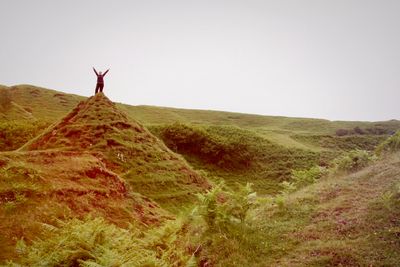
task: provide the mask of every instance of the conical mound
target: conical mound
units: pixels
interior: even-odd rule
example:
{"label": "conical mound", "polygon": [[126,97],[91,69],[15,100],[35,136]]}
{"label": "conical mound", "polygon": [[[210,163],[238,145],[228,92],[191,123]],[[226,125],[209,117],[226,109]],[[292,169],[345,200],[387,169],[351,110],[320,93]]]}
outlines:
{"label": "conical mound", "polygon": [[113,143],[112,139],[112,135],[120,134],[124,130],[130,128],[139,133],[143,133],[144,129],[135,122],[129,122],[127,116],[117,109],[115,105],[106,97],[102,94],[98,94],[84,101],[80,102],[73,110],[58,123],[50,128],[42,135],[25,145],[21,150],[39,150],[55,148],[69,150],[104,150],[112,148],[103,144],[105,142]]}
{"label": "conical mound", "polygon": [[51,127],[44,133],[22,147],[21,150],[37,150],[58,149],[70,151],[89,151],[93,153],[104,162],[107,168],[120,175],[131,184],[133,190],[156,200],[163,204],[167,203],[173,200],[180,201],[197,192],[209,187],[207,181],[190,168],[184,159],[170,150],[156,137],[138,122],[130,118],[116,107],[104,94],[100,93],[78,104],[76,108],[59,122]]}

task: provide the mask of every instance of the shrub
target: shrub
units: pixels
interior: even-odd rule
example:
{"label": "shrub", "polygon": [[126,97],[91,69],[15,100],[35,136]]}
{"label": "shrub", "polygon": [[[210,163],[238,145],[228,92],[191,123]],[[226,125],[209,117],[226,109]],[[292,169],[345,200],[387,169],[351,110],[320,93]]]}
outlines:
{"label": "shrub", "polygon": [[345,129],[340,129],[336,130],[336,135],[339,136],[344,136],[349,134],[349,130]]}
{"label": "shrub", "polygon": [[224,183],[220,183],[219,185],[215,186],[210,190],[203,194],[198,194],[199,203],[197,207],[195,208],[194,213],[199,215],[206,223],[208,230],[213,231],[227,231],[230,224],[244,224],[248,212],[256,203],[256,194],[252,189],[249,183],[245,186],[239,185],[237,190],[234,192],[228,190],[224,190]]}
{"label": "shrub", "polygon": [[376,152],[379,156],[380,155],[387,153],[390,153],[398,151],[400,151],[400,131],[398,131],[398,132],[387,139],[383,142],[377,147]]}
{"label": "shrub", "polygon": [[359,127],[357,126],[352,130],[357,134],[362,135],[366,133]]}
{"label": "shrub", "polygon": [[392,131],[389,129],[387,129],[377,126],[373,127],[367,128],[365,130],[368,134],[377,135],[381,135],[388,134]]}
{"label": "shrub", "polygon": [[310,168],[305,170],[292,170],[291,180],[282,182],[281,185],[283,188],[283,193],[287,193],[295,191],[300,188],[313,183],[327,173],[327,171],[325,168],[318,166],[314,166]]}
{"label": "shrub", "polygon": [[40,133],[44,129],[50,124],[43,122],[6,122],[0,122],[0,151],[5,151],[14,150],[20,147],[28,141]]}
{"label": "shrub", "polygon": [[256,195],[253,191],[250,184],[238,186],[240,188],[233,192],[222,183],[220,183],[205,194],[199,195],[199,202],[192,214],[193,223],[190,224],[197,227],[197,231],[193,232],[190,236],[198,236],[198,247],[200,247],[199,258],[199,266],[253,266],[248,262],[261,254],[265,248],[263,236],[250,220],[250,212],[258,203],[258,199]]}
{"label": "shrub", "polygon": [[364,150],[353,150],[349,152],[334,160],[334,170],[336,171],[351,172],[359,170],[365,167],[372,161],[376,158],[368,152]]}

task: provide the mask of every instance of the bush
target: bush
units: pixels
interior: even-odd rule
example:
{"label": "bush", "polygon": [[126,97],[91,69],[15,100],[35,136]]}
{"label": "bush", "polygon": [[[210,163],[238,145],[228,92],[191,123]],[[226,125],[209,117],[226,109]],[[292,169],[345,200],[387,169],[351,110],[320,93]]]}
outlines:
{"label": "bush", "polygon": [[204,194],[198,194],[199,203],[197,207],[195,208],[194,213],[199,215],[206,223],[208,230],[213,231],[227,231],[230,224],[241,224],[245,223],[246,217],[248,212],[256,203],[256,194],[252,189],[249,183],[245,186],[239,185],[237,190],[233,192],[229,190],[224,190],[224,183],[220,183],[219,185],[215,186]]}
{"label": "bush", "polygon": [[336,171],[351,172],[359,170],[365,167],[372,161],[376,158],[368,152],[364,150],[353,150],[349,152],[334,160],[334,170]]}
{"label": "bush", "polygon": [[382,126],[377,126],[379,125],[376,126],[363,129],[362,129],[358,126],[357,126],[352,129],[337,129],[336,134],[337,136],[356,135],[362,135],[366,134],[371,135],[384,135],[391,134],[393,130],[392,128],[384,125]]}
{"label": "bush", "polygon": [[345,129],[339,129],[336,131],[336,135],[339,136],[344,136],[349,134],[349,130]]}
{"label": "bush", "polygon": [[352,130],[357,134],[362,135],[366,133],[359,127],[357,126]]}
{"label": "bush", "polygon": [[256,194],[252,189],[250,184],[238,186],[238,189],[233,192],[222,183],[213,188],[205,194],[199,195],[199,202],[192,214],[192,227],[196,226],[197,230],[191,234],[192,238],[198,235],[198,247],[201,248],[198,256],[199,260],[199,266],[253,266],[248,262],[251,262],[264,251],[263,233],[251,223],[250,216],[251,210],[259,203]]}
{"label": "bush", "polygon": [[282,182],[281,184],[283,188],[283,193],[287,193],[295,191],[300,188],[313,183],[327,173],[327,171],[325,168],[318,166],[314,166],[309,169],[303,170],[294,170],[292,171],[291,180]]}
{"label": "bush", "polygon": [[23,145],[31,139],[39,134],[42,130],[46,128],[49,124],[45,122],[10,122],[0,122],[0,151],[8,151],[17,149]]}
{"label": "bush", "polygon": [[365,130],[368,134],[375,135],[382,135],[389,134],[391,131],[391,129],[386,129],[378,126],[374,126],[376,127],[366,128]]}
{"label": "bush", "polygon": [[398,151],[400,151],[400,131],[397,132],[397,133],[387,139],[383,142],[377,147],[376,152],[379,156],[380,155],[388,153],[392,153]]}

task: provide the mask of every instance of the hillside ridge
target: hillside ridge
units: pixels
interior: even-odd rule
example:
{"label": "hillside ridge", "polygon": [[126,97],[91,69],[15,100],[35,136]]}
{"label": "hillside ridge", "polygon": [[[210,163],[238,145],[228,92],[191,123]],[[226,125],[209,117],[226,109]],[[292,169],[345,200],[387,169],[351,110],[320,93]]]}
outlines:
{"label": "hillside ridge", "polygon": [[[275,124],[278,120],[288,119],[294,122],[305,120],[310,121],[311,124],[316,123],[339,124],[344,126],[348,123],[355,123],[368,124],[375,123],[400,124],[400,120],[394,119],[383,121],[354,121],[332,120],[319,118],[299,117],[294,117],[274,115],[265,115],[226,111],[214,110],[192,109],[178,108],[147,105],[137,105],[135,106],[122,103],[116,104],[129,113],[136,112],[139,120],[148,123],[161,123],[160,119],[166,119],[155,115],[162,113],[168,120],[172,119],[179,120],[179,119],[186,120],[188,119],[201,121],[206,116],[214,117],[215,115],[222,116],[227,123],[237,123],[239,118],[247,118],[251,117],[257,124],[262,125],[269,122]],[[52,97],[57,101],[49,101],[48,104],[51,104],[54,110],[61,109],[66,113],[70,110],[68,108],[87,98],[86,97],[73,94],[26,84],[10,86],[0,85],[0,91],[11,90],[10,98],[23,107],[29,103],[28,99],[39,99],[42,97],[48,100]],[[52,114],[42,115],[48,119]],[[149,117],[146,111],[153,113]],[[55,109],[54,104],[61,104]]]}

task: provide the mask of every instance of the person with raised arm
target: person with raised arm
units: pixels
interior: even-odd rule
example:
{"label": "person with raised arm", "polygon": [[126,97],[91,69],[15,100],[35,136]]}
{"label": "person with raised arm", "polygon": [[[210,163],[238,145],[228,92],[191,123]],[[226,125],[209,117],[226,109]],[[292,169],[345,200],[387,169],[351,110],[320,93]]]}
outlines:
{"label": "person with raised arm", "polygon": [[109,69],[103,74],[101,73],[103,72],[99,72],[99,74],[93,66],[93,69],[94,71],[97,76],[97,82],[95,92],[96,95],[99,92],[103,92],[104,84],[104,79],[103,79],[106,74],[108,73]]}

